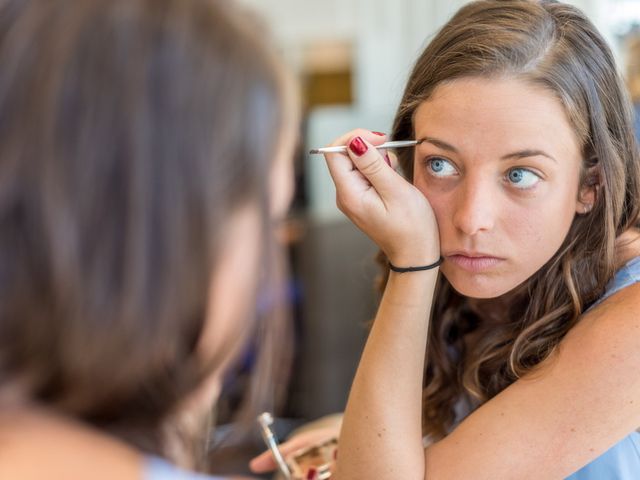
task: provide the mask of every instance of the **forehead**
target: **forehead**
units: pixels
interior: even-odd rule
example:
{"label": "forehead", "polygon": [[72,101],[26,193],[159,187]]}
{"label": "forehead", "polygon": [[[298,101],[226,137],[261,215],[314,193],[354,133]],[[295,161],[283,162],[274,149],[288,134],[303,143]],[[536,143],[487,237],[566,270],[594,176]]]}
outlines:
{"label": "forehead", "polygon": [[580,151],[578,139],[559,99],[549,91],[521,80],[509,78],[495,78],[489,79],[472,77],[457,80],[439,85],[428,99],[417,108],[413,120],[416,137],[433,136],[456,143],[458,147],[492,146],[496,148],[546,148],[552,150],[558,155],[577,155]]}

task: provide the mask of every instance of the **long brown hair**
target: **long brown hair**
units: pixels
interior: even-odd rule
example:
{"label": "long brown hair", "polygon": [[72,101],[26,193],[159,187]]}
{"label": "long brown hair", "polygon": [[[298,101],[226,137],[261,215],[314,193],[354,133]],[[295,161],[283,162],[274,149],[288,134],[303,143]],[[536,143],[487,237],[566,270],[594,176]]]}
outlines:
{"label": "long brown hair", "polygon": [[[442,438],[456,422],[455,405],[461,399],[477,405],[487,401],[549,356],[567,332],[575,325],[584,309],[599,297],[614,273],[615,240],[622,232],[637,224],[640,205],[640,160],[633,132],[630,102],[608,46],[589,20],[575,7],[551,1],[488,0],[473,2],[463,7],[436,35],[420,56],[411,74],[394,122],[393,139],[414,139],[413,115],[417,107],[428,98],[439,84],[464,77],[477,76],[483,77],[502,76],[521,79],[555,94],[564,107],[582,147],[583,159],[581,183],[598,189],[597,200],[590,213],[576,217],[562,246],[548,262],[526,282],[508,295],[500,322],[489,327],[473,301],[458,294],[441,274],[437,290],[428,345],[424,395],[424,429],[432,438]],[[413,153],[405,150],[400,152],[399,161],[405,175],[412,180]],[[465,350],[464,334],[483,327],[478,344],[470,351]],[[381,277],[383,286],[388,271]]]}
{"label": "long brown hair", "polygon": [[17,389],[23,397],[110,431],[146,451],[163,454],[163,421],[226,355],[219,351],[206,367],[195,353],[205,320],[211,274],[215,270],[220,239],[231,215],[249,201],[261,206],[265,233],[268,227],[267,179],[285,122],[294,121],[287,113],[281,68],[259,28],[229,2],[212,0],[7,0],[0,8],[0,281],[0,387]]}

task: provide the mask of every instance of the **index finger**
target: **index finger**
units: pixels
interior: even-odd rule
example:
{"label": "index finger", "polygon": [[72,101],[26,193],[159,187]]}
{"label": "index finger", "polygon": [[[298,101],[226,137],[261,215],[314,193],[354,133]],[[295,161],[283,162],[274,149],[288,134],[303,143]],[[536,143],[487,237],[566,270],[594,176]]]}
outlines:
{"label": "index finger", "polygon": [[[343,153],[330,153],[324,155],[331,175],[338,189],[345,189],[350,182],[355,182],[354,185],[361,185],[361,187],[365,187],[369,185],[368,180],[358,171],[347,152]],[[337,138],[330,146],[347,146],[348,142],[355,136],[359,136],[365,139],[371,144],[375,146],[380,145],[387,140],[387,136],[380,132],[374,132],[363,129],[355,129]]]}

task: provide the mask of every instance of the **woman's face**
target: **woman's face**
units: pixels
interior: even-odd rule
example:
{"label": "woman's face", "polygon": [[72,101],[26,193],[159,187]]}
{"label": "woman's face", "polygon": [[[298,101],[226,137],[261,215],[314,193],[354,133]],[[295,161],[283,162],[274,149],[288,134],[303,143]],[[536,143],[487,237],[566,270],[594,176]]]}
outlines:
{"label": "woman's face", "polygon": [[548,261],[563,243],[576,213],[583,213],[584,206],[578,199],[578,188],[582,162],[580,146],[561,104],[550,92],[516,79],[493,79],[465,78],[438,86],[429,99],[416,110],[414,120],[416,139],[425,139],[414,151],[414,184],[429,200],[438,221],[442,254],[445,260],[440,270],[459,293],[473,298],[493,298],[508,292],[528,279]]}

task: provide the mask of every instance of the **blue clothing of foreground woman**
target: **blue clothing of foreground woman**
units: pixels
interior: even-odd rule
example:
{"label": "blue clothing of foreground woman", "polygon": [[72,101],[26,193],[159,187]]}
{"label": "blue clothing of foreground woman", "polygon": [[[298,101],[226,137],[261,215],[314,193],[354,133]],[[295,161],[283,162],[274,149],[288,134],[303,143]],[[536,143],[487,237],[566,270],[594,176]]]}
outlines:
{"label": "blue clothing of foreground woman", "polygon": [[158,457],[147,457],[145,464],[145,468],[143,480],[224,480],[223,477],[211,476],[196,473],[181,469],[170,463]]}

